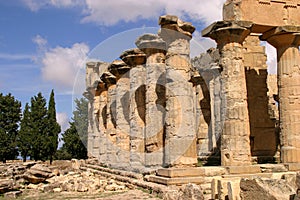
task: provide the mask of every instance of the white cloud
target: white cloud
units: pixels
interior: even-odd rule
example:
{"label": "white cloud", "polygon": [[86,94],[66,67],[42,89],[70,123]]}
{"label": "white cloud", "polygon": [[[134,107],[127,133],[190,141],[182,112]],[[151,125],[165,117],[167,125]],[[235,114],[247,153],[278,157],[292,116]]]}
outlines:
{"label": "white cloud", "polygon": [[25,5],[31,10],[33,11],[37,11],[44,7],[53,6],[53,7],[62,8],[72,7],[77,6],[84,5],[84,0],[22,0]]}
{"label": "white cloud", "polygon": [[44,7],[48,7],[50,6],[60,8],[65,8],[77,6],[81,7],[84,14],[82,21],[85,22],[93,22],[102,25],[110,26],[122,21],[126,22],[135,21],[141,19],[157,19],[158,16],[164,13],[177,15],[181,18],[185,19],[187,17],[195,21],[202,21],[207,25],[214,21],[222,19],[222,6],[225,0],[201,0],[203,1],[195,0],[178,1],[162,0],[159,1],[155,0],[148,0],[144,1],[138,0],[111,0],[107,1],[85,0],[22,0],[32,11],[36,11]]}
{"label": "white cloud", "polygon": [[52,82],[58,86],[62,88],[68,88],[68,89],[72,88],[78,71],[80,68],[84,67],[87,54],[89,51],[89,47],[84,43],[75,43],[72,47],[68,48],[69,47],[61,47],[59,46],[55,48],[47,50],[41,60],[42,66],[42,75],[44,79]]}
{"label": "white cloud", "polygon": [[35,44],[37,44],[39,48],[43,48],[46,47],[47,43],[47,40],[41,36],[40,35],[36,35],[32,40]]}
{"label": "white cloud", "polygon": [[69,129],[69,119],[67,113],[57,113],[56,116],[57,122],[60,124],[61,128],[61,132],[64,132],[68,127]]}
{"label": "white cloud", "polygon": [[32,59],[33,57],[33,55],[25,54],[14,54],[4,53],[0,53],[0,59],[9,60],[21,60]]}
{"label": "white cloud", "polygon": [[277,74],[277,53],[275,48],[268,43],[266,42],[262,43],[265,45],[266,49],[267,58],[268,72],[270,74]]}
{"label": "white cloud", "polygon": [[162,0],[159,1],[153,0],[142,1],[138,0],[131,0],[121,1],[117,0],[103,1],[103,2],[91,0],[86,0],[87,10],[85,10],[86,15],[83,20],[83,22],[95,22],[101,25],[113,25],[121,21],[129,22],[130,21],[135,21],[142,18],[145,19],[156,19],[159,15],[163,13],[172,14],[176,15],[183,19],[187,17],[193,20],[202,20],[206,25],[214,21],[222,19],[222,6],[225,0],[201,0],[203,1],[195,0],[178,1]]}

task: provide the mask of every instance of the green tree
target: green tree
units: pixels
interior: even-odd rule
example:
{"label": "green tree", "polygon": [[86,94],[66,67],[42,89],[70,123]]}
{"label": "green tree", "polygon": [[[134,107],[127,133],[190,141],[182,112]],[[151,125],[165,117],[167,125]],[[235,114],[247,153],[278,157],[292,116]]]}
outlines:
{"label": "green tree", "polygon": [[50,164],[52,164],[54,153],[55,155],[58,145],[58,135],[61,131],[61,127],[60,126],[57,122],[56,115],[55,101],[54,96],[54,92],[52,89],[49,101],[47,117],[48,122],[47,137],[47,141],[46,139],[47,145],[47,149],[50,162]]}
{"label": "green tree", "polygon": [[28,156],[31,149],[33,139],[35,139],[32,136],[32,123],[30,109],[30,108],[27,102],[26,104],[23,113],[23,117],[21,121],[19,135],[18,133],[17,139],[17,143],[18,149],[25,163],[27,157]]}
{"label": "green tree", "polygon": [[56,156],[56,158],[65,159],[77,158],[78,159],[86,159],[87,157],[87,148],[86,150],[87,140],[88,118],[88,101],[83,98],[79,99],[75,99],[76,108],[74,112],[73,110],[73,116],[72,121],[74,122],[70,122],[70,128],[67,129],[64,133],[62,139],[64,143],[62,147],[58,152]]}
{"label": "green tree", "polygon": [[47,115],[46,100],[42,95],[40,91],[37,95],[31,98],[31,111],[32,131],[32,149],[30,152],[30,157],[34,159],[35,160],[41,160],[45,161],[47,158],[47,154],[48,152],[46,143],[47,144],[48,143],[47,132],[48,124],[47,126],[48,120]]}
{"label": "green tree", "polygon": [[86,159],[87,157],[87,150],[80,138],[76,127],[74,122],[71,122],[70,124],[70,128],[69,128],[65,131],[63,135],[63,139],[64,143],[61,149],[61,154],[62,154],[66,157],[63,159],[69,159],[73,158],[80,159]]}
{"label": "green tree", "polygon": [[81,98],[79,99],[75,99],[76,108],[74,112],[73,110],[73,116],[72,120],[73,120],[80,138],[84,146],[87,147],[88,126],[88,102],[85,98]]}
{"label": "green tree", "polygon": [[11,159],[15,159],[18,154],[18,152],[16,146],[16,139],[18,132],[19,124],[21,117],[21,102],[20,102],[13,97],[9,92],[9,94],[5,96],[1,93],[0,94],[0,159],[2,162],[6,162],[6,160]]}

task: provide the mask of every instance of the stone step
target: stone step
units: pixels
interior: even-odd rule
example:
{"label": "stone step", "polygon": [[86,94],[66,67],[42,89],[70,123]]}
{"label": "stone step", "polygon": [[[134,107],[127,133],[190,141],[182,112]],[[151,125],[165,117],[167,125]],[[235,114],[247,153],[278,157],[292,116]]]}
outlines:
{"label": "stone step", "polygon": [[225,174],[226,174],[226,169],[223,167],[215,167],[212,166],[208,167],[203,167],[185,168],[166,168],[158,169],[156,173],[157,176],[167,177],[171,178],[176,177],[194,177],[203,176],[207,177],[212,176],[219,176]]}
{"label": "stone step", "polygon": [[147,181],[148,181],[165,185],[169,186],[170,185],[182,185],[190,183],[199,184],[204,184],[205,182],[205,181],[204,177],[198,176],[200,177],[178,177],[174,178],[164,177],[154,175],[150,175],[147,177]]}

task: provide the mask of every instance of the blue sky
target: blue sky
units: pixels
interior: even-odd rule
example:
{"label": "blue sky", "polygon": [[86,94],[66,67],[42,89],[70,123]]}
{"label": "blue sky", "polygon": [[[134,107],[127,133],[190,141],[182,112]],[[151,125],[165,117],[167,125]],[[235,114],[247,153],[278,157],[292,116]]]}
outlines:
{"label": "blue sky", "polygon": [[156,32],[159,27],[157,23],[159,16],[167,13],[176,15],[184,20],[192,22],[196,27],[193,42],[196,46],[195,55],[214,45],[212,41],[201,38],[201,30],[211,23],[222,18],[222,5],[225,0],[187,0],[183,1],[153,0],[142,1],[138,0],[16,0],[8,1],[0,0],[0,92],[6,94],[10,92],[25,105],[26,102],[30,102],[30,98],[40,92],[48,99],[51,89],[55,89],[58,118],[59,123],[65,128],[72,114],[73,85],[77,82],[84,84],[84,79],[76,79],[77,72],[84,74],[84,64],[91,53],[96,58],[105,61],[110,62],[117,58],[124,50],[134,47],[134,38],[140,34],[148,32]]}

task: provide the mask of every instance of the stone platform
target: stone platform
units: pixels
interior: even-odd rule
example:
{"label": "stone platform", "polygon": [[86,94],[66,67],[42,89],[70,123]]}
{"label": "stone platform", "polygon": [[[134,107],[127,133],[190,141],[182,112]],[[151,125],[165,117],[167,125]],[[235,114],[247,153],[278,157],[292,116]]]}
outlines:
{"label": "stone platform", "polygon": [[249,178],[251,179],[256,177],[267,178],[280,178],[283,174],[290,173],[295,173],[292,171],[300,171],[300,164],[261,164],[257,165],[242,166],[214,167],[214,166],[187,168],[168,168],[158,169],[155,175],[151,175],[147,177],[148,181],[165,185],[182,185],[190,183],[200,184],[204,184],[211,183],[213,179],[244,178]]}

